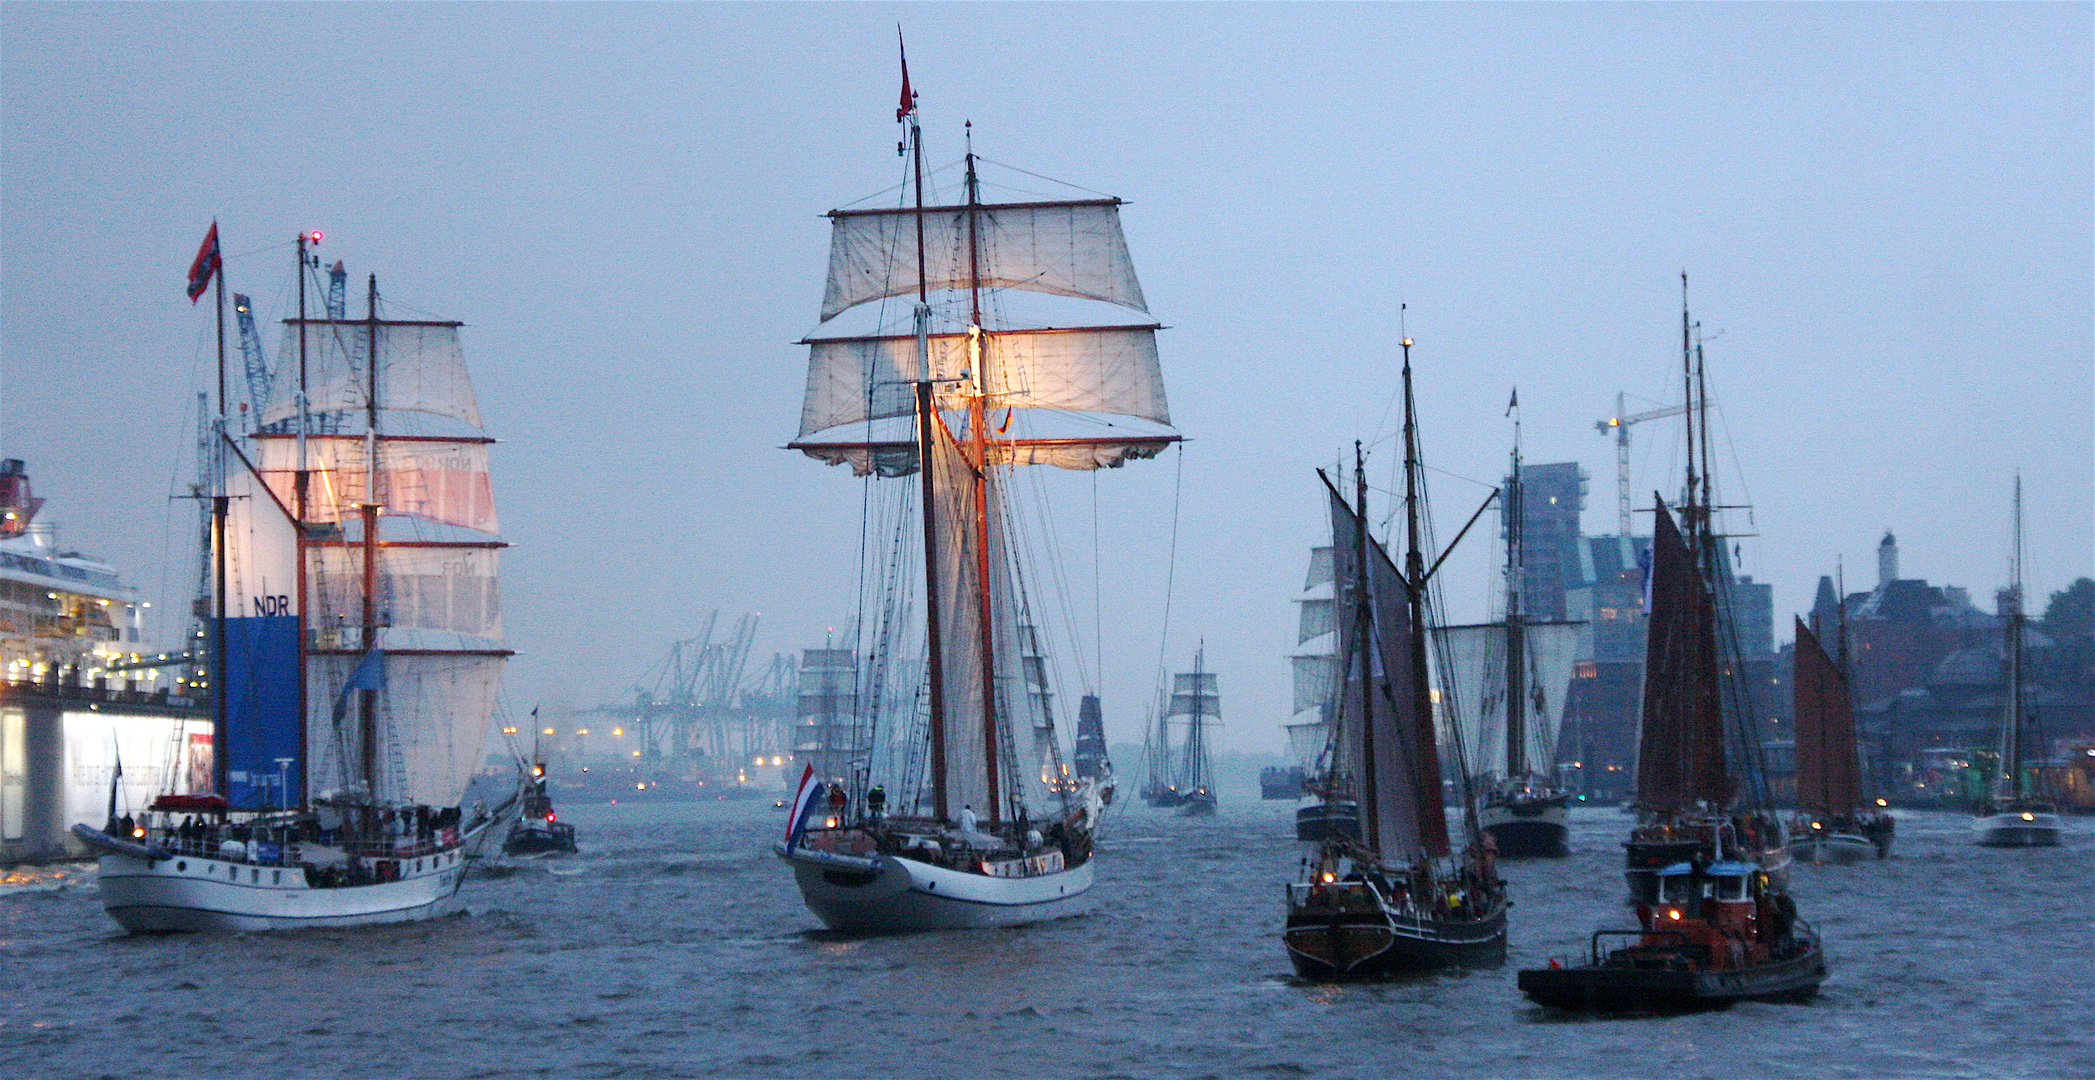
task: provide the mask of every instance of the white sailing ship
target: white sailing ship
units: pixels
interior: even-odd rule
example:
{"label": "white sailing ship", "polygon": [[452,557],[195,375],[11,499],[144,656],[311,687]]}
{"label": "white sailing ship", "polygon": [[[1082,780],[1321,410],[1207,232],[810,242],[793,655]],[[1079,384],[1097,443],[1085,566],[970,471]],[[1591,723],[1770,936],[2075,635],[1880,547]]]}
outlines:
{"label": "white sailing ship", "polygon": [[495,560],[501,547],[488,470],[488,446],[453,322],[383,319],[374,277],[365,319],[304,317],[310,234],[299,237],[300,316],[287,322],[278,371],[249,438],[226,431],[223,404],[212,480],[210,647],[215,697],[214,792],[162,796],[144,816],[74,830],[99,856],[99,889],[108,914],[132,931],[231,930],[364,925],[431,918],[454,910],[470,844],[494,817],[483,811],[468,821],[459,805],[480,759],[505,659]]}
{"label": "white sailing ship", "polygon": [[[900,121],[908,122],[904,194],[895,207],[834,211],[829,275],[811,355],[800,434],[791,447],[869,477],[867,536],[881,537],[869,581],[879,582],[878,612],[865,612],[858,717],[872,735],[860,760],[827,764],[828,777],[806,776],[778,854],[791,867],[808,907],[831,928],[889,931],[1015,924],[1076,913],[1093,881],[1092,842],[1101,802],[1095,780],[1072,777],[1058,745],[1046,649],[1027,598],[1029,525],[1010,480],[1017,469],[1040,464],[1087,471],[1154,456],[1179,438],[1170,427],[1150,318],[1127,251],[1114,198],[984,200],[978,157],[969,149],[959,199],[942,204],[932,195],[907,67]],[[1033,293],[1086,302],[1076,321],[1035,319],[1018,311]],[[913,293],[907,329],[886,319]]]}

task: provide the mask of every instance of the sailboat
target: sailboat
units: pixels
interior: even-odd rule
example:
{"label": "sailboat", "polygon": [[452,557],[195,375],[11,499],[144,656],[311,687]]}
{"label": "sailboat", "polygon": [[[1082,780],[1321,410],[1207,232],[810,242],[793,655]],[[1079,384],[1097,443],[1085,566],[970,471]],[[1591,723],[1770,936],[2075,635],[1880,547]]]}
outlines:
{"label": "sailboat", "polygon": [[1361,837],[1330,836],[1305,863],[1305,880],[1288,885],[1284,945],[1297,975],[1312,979],[1370,979],[1413,970],[1501,964],[1506,954],[1507,895],[1464,789],[1463,847],[1450,843],[1427,657],[1428,574],[1422,549],[1421,486],[1409,352],[1411,341],[1405,337],[1403,374],[1407,561],[1401,572],[1368,529],[1367,484],[1357,446],[1353,504],[1324,476],[1334,534],[1335,620],[1339,635],[1339,710],[1333,726],[1333,791],[1349,791],[1359,803]]}
{"label": "sailboat", "polygon": [[1144,802],[1152,808],[1173,809],[1185,805],[1186,795],[1177,782],[1175,764],[1183,752],[1175,755],[1171,735],[1169,703],[1167,698],[1159,702],[1154,717],[1154,723],[1146,727],[1144,743],[1145,778],[1141,793]]}
{"label": "sailboat", "polygon": [[1857,733],[1845,665],[1828,655],[1819,638],[1801,619],[1796,619],[1793,685],[1799,815],[1790,823],[1791,852],[1798,861],[1844,863],[1887,857],[1895,833],[1892,817],[1866,802]]}
{"label": "sailboat", "polygon": [[1582,622],[1530,620],[1523,609],[1525,508],[1517,423],[1511,468],[1501,501],[1506,549],[1502,622],[1435,629],[1450,659],[1448,678],[1465,692],[1454,696],[1456,720],[1471,735],[1482,762],[1500,758],[1503,766],[1489,788],[1480,813],[1482,827],[1503,857],[1567,857],[1569,795],[1550,774]]}
{"label": "sailboat", "polygon": [[500,547],[481,419],[459,345],[459,322],[381,319],[374,276],[365,319],[306,319],[304,278],[314,233],[298,237],[300,317],[287,321],[279,372],[248,439],[227,431],[222,391],[210,536],[215,792],[162,796],[126,836],[78,825],[74,832],[99,855],[99,891],[108,914],[130,931],[259,930],[352,926],[426,919],[454,911],[470,844],[499,813],[464,814],[460,804],[480,760],[505,658],[495,570]]}
{"label": "sailboat", "polygon": [[1333,729],[1337,706],[1337,624],[1335,620],[1334,554],[1332,546],[1313,547],[1302,595],[1295,600],[1299,608],[1298,647],[1305,646],[1311,650],[1290,656],[1295,718],[1286,727],[1289,744],[1303,775],[1301,790],[1316,801],[1295,811],[1296,840],[1314,843],[1336,838],[1360,839],[1359,805],[1348,792],[1333,787]]}
{"label": "sailboat", "polygon": [[2025,618],[2023,585],[2022,484],[2018,474],[2014,487],[2011,580],[2006,596],[2004,627],[2004,668],[2005,688],[1999,749],[1999,769],[1988,800],[1979,806],[1973,825],[1975,841],[1982,846],[2001,847],[2058,846],[2062,830],[2056,805],[2041,797],[2025,775],[2022,746],[2029,734],[2024,679]]}
{"label": "sailboat", "polygon": [[1073,758],[1077,781],[1091,781],[1098,792],[1103,805],[1112,805],[1117,786],[1104,732],[1101,700],[1097,694],[1084,694],[1080,699]]}
{"label": "sailboat", "polygon": [[[867,579],[884,583],[879,613],[861,621],[871,629],[861,707],[877,745],[817,798],[815,777],[805,774],[777,854],[791,867],[806,905],[831,928],[891,932],[1018,924],[1079,913],[1095,876],[1091,850],[1102,801],[1095,779],[1064,783],[1042,636],[1035,632],[1021,547],[1029,535],[1013,474],[1028,465],[1091,471],[1154,456],[1179,439],[1169,424],[1154,336],[1112,198],[984,200],[979,156],[968,146],[959,201],[932,201],[916,104],[905,68],[900,120],[907,123],[904,206],[834,211],[830,272],[811,356],[798,450],[870,478],[868,531],[886,560]],[[1020,309],[1034,293],[1086,301],[1119,321],[1033,323]],[[882,318],[889,298],[914,294],[910,333],[851,332],[851,319]]]}
{"label": "sailboat", "polygon": [[1694,1010],[1741,1000],[1802,998],[1814,994],[1828,972],[1819,939],[1785,889],[1791,861],[1779,817],[1741,804],[1739,765],[1753,794],[1746,802],[1765,802],[1764,783],[1748,755],[1758,745],[1739,685],[1724,680],[1738,671],[1724,600],[1730,572],[1715,524],[1709,466],[1706,382],[1700,343],[1694,342],[1684,296],[1682,349],[1689,455],[1680,525],[1663,499],[1656,499],[1636,795],[1637,823],[1627,844],[1626,875],[1637,927],[1595,932],[1583,963],[1552,959],[1547,968],[1520,971],[1519,989],[1541,1005],[1576,1010]]}
{"label": "sailboat", "polygon": [[1186,726],[1186,737],[1174,787],[1182,796],[1177,810],[1183,816],[1209,816],[1215,813],[1218,800],[1215,791],[1207,741],[1207,727],[1220,720],[1217,674],[1204,670],[1204,648],[1196,652],[1193,672],[1174,674],[1173,688],[1165,714],[1166,722],[1177,718]]}

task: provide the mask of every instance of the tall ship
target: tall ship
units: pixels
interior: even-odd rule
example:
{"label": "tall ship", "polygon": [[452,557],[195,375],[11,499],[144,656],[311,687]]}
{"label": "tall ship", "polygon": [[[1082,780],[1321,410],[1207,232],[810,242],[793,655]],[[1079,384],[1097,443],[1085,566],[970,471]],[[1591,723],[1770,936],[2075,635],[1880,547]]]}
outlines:
{"label": "tall ship", "polygon": [[[807,905],[827,926],[858,931],[920,930],[1026,923],[1080,912],[1094,879],[1093,840],[1102,801],[1095,781],[1070,781],[1057,733],[1045,623],[1027,591],[1043,569],[1024,557],[1043,522],[1026,514],[1036,485],[1015,485],[1021,469],[1043,465],[1088,471],[1155,456],[1177,441],[1165,402],[1154,331],[1121,231],[1118,198],[985,199],[980,157],[968,146],[956,201],[938,201],[905,68],[899,121],[907,123],[905,180],[896,207],[836,210],[821,325],[808,339],[810,362],[801,428],[791,447],[867,478],[868,594],[861,617],[859,708],[871,737],[865,759],[803,776],[778,854],[790,866]],[[899,297],[913,297],[907,329],[888,327]]]}
{"label": "tall ship", "polygon": [[1309,979],[1370,979],[1412,970],[1501,964],[1505,959],[1508,898],[1480,829],[1464,775],[1460,831],[1451,833],[1442,794],[1442,771],[1428,658],[1429,573],[1424,552],[1423,494],[1409,352],[1411,341],[1405,337],[1403,375],[1405,565],[1401,572],[1369,530],[1366,476],[1357,447],[1352,504],[1325,478],[1333,531],[1339,706],[1332,728],[1333,790],[1349,791],[1358,801],[1361,837],[1328,837],[1306,863],[1306,879],[1289,885],[1283,943],[1297,974]]}
{"label": "tall ship", "polygon": [[1510,472],[1500,495],[1505,545],[1504,586],[1499,622],[1436,629],[1450,660],[1445,678],[1461,689],[1453,698],[1455,718],[1479,757],[1479,771],[1490,778],[1480,814],[1483,829],[1504,857],[1567,857],[1569,793],[1555,779],[1556,748],[1582,623],[1532,620],[1523,607],[1525,499],[1517,425]]}
{"label": "tall ship", "polygon": [[1165,712],[1165,722],[1177,721],[1186,728],[1182,752],[1175,764],[1175,790],[1180,794],[1179,813],[1185,816],[1206,816],[1214,814],[1218,804],[1208,743],[1208,728],[1221,720],[1217,674],[1204,669],[1204,648],[1196,652],[1193,671],[1174,674],[1171,694]]}
{"label": "tall ship", "polygon": [[1757,726],[1738,678],[1737,637],[1728,624],[1730,572],[1724,558],[1725,538],[1716,531],[1710,474],[1706,375],[1683,295],[1682,362],[1689,449],[1685,493],[1678,519],[1663,499],[1655,499],[1646,666],[1642,699],[1636,799],[1637,822],[1627,843],[1626,874],[1636,927],[1593,933],[1585,960],[1520,971],[1517,983],[1526,995],[1545,1006],[1577,1010],[1695,1010],[1741,1000],[1798,998],[1813,995],[1828,972],[1820,940],[1787,893],[1790,859],[1780,819],[1766,809],[1765,781],[1756,764]]}
{"label": "tall ship", "polygon": [[1315,800],[1295,811],[1296,840],[1314,843],[1337,837],[1360,838],[1359,806],[1350,793],[1333,787],[1333,730],[1337,707],[1338,629],[1335,620],[1334,553],[1330,546],[1312,547],[1303,590],[1298,597],[1298,653],[1290,655],[1294,717],[1285,727],[1289,746],[1302,776],[1300,794]]}
{"label": "tall ship", "polygon": [[[235,431],[221,391],[215,461],[207,483],[211,517],[208,607],[214,705],[214,774],[208,791],[164,794],[140,816],[73,830],[99,857],[99,891],[109,915],[131,931],[262,930],[414,921],[454,911],[470,843],[496,816],[459,805],[481,757],[505,658],[496,571],[500,540],[489,475],[488,445],[459,342],[460,322],[385,319],[374,276],[364,318],[306,318],[304,296],[313,233],[298,237],[299,317],[287,321],[277,374],[247,436]],[[205,250],[224,303],[214,226]]]}
{"label": "tall ship", "polygon": [[2056,804],[2045,797],[2025,768],[2024,751],[2030,734],[2026,700],[2025,671],[2026,624],[2022,575],[2023,549],[2022,483],[2018,474],[2014,485],[2011,571],[2003,621],[2004,683],[2001,730],[1998,748],[1999,768],[1986,800],[1979,804],[1973,825],[1975,841],[1982,846],[1999,847],[2058,846],[2062,833]]}
{"label": "tall ship", "polygon": [[1789,824],[1791,854],[1799,861],[1849,863],[1888,856],[1896,828],[1889,814],[1867,800],[1850,688],[1846,673],[1844,646],[1841,662],[1830,656],[1816,633],[1801,618],[1796,620],[1793,679],[1794,730],[1796,734],[1797,814]]}
{"label": "tall ship", "polygon": [[1088,781],[1097,789],[1103,804],[1111,805],[1116,791],[1116,783],[1104,730],[1101,700],[1098,694],[1085,694],[1080,699],[1073,754],[1074,775],[1079,782]]}

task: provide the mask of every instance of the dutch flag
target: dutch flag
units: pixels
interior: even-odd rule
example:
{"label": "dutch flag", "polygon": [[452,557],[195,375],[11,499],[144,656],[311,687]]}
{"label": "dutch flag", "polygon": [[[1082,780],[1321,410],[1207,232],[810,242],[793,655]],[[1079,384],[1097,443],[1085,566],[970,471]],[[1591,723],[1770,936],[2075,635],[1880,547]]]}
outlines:
{"label": "dutch flag", "polygon": [[796,849],[806,830],[807,819],[817,806],[825,786],[814,779],[812,763],[805,766],[796,794],[789,810],[788,827],[785,842],[785,852],[790,853]]}

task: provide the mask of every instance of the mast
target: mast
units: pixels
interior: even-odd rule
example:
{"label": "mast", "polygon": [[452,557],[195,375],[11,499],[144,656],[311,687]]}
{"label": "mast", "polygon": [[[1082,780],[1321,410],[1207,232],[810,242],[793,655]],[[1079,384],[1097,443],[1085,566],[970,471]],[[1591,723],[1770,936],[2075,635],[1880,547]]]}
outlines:
{"label": "mast", "polygon": [[1504,504],[1507,526],[1507,608],[1505,614],[1506,669],[1505,682],[1506,706],[1506,778],[1510,780],[1527,774],[1525,738],[1525,641],[1522,605],[1524,582],[1524,486],[1519,438],[1520,425],[1516,414],[1511,472]]}
{"label": "mast", "polygon": [[991,389],[986,385],[986,339],[980,306],[979,187],[971,141],[971,121],[966,124],[968,144],[965,161],[970,306],[969,361],[974,390],[968,401],[970,438],[975,474],[972,485],[980,658],[982,671],[982,730],[989,822],[1001,821],[1001,797],[997,749],[999,745],[996,694],[995,634],[988,504],[991,468],[985,406]]}
{"label": "mast", "polygon": [[[1410,677],[1414,747],[1433,747],[1435,735],[1426,641],[1426,570],[1423,562],[1419,450],[1412,371],[1409,354],[1413,340],[1406,336],[1400,338],[1403,354],[1405,512],[1407,533],[1405,572],[1409,627]],[[1417,801],[1416,819],[1422,823],[1434,821],[1441,815],[1440,777],[1436,768],[1428,776],[1423,769],[1414,778],[1413,798]],[[1444,830],[1422,829],[1427,855],[1445,855],[1446,839]]]}
{"label": "mast", "polygon": [[2000,753],[2001,775],[1995,786],[2007,799],[2025,798],[2022,780],[2022,757],[2024,634],[2023,585],[2022,482],[2018,471],[2014,481],[2012,541],[2004,655],[2006,690]]}
{"label": "mast", "polygon": [[322,235],[317,231],[299,234],[296,244],[298,264],[295,274],[299,320],[299,382],[296,397],[296,450],[294,478],[294,553],[298,619],[297,636],[298,693],[297,708],[300,758],[300,809],[306,808],[309,793],[311,765],[307,749],[310,745],[308,687],[309,664],[306,613],[308,597],[307,523],[310,476],[308,453],[308,336],[305,281],[307,240],[317,243]]}
{"label": "mast", "polygon": [[[909,89],[905,48],[901,54],[904,95],[898,120],[908,123],[908,146],[914,183],[917,299],[913,315],[919,378],[914,387],[917,417],[916,434],[925,563],[928,705],[929,709],[934,815],[940,821],[949,820],[949,806],[946,752],[947,722],[944,692],[936,518],[936,488],[932,461],[935,448],[933,374],[930,368],[929,345],[931,310],[928,301],[924,210],[925,203],[923,153],[915,96]],[[898,26],[898,50],[902,45]]]}
{"label": "mast", "polygon": [[1375,739],[1377,727],[1373,721],[1375,665],[1374,617],[1368,557],[1366,491],[1363,446],[1356,441],[1354,555],[1355,624],[1354,649],[1359,655],[1361,696],[1361,781],[1358,799],[1365,845],[1379,856],[1383,854],[1380,824],[1381,793],[1379,789]]}
{"label": "mast", "polygon": [[[379,361],[375,274],[368,276],[366,332],[367,359],[366,430],[366,492],[359,509],[363,532],[361,596],[362,635],[359,642],[363,656],[357,660],[353,671],[370,661],[376,651],[378,634],[377,587],[378,532],[380,511],[380,457],[378,449],[378,371]],[[359,689],[359,737],[362,775],[368,791],[374,801],[378,796],[376,690],[369,688]]]}

